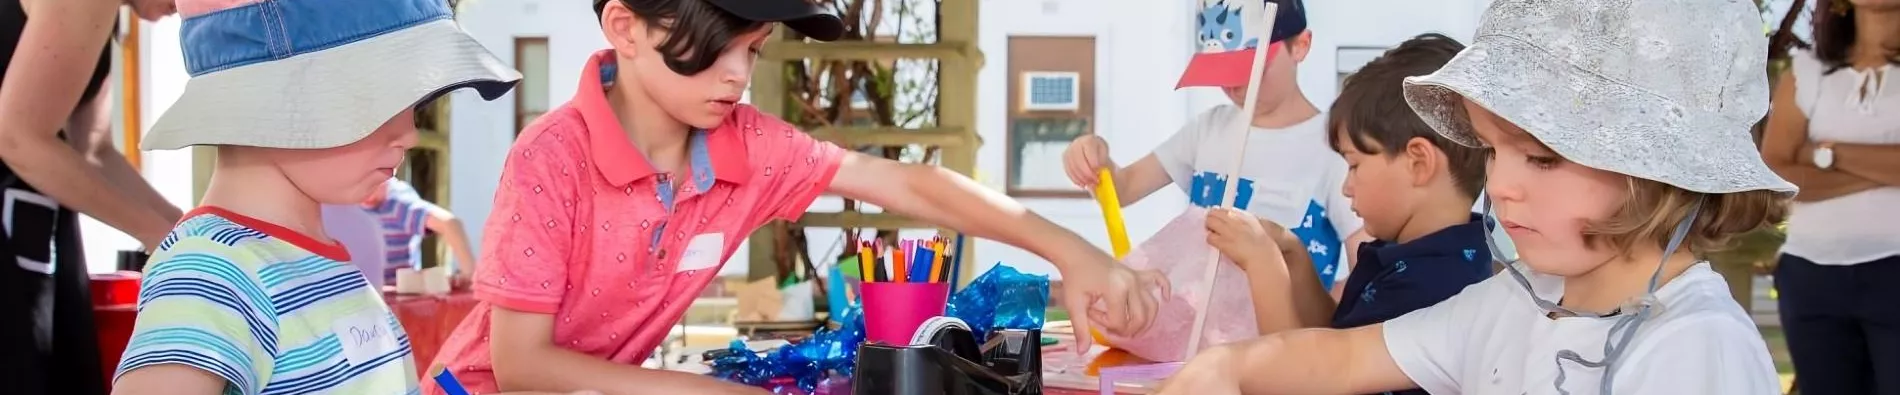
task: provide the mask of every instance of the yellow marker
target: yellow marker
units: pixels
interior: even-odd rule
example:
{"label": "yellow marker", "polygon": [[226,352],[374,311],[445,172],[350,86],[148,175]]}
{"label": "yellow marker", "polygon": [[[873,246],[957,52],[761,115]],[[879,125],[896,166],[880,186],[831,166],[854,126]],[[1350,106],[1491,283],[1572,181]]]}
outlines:
{"label": "yellow marker", "polygon": [[859,246],[859,263],[861,275],[864,283],[876,282],[876,274],[878,263],[873,255],[870,247],[866,246]]}
{"label": "yellow marker", "polygon": [[1094,189],[1094,195],[1103,213],[1113,252],[1116,259],[1123,259],[1129,251],[1130,247],[1124,220],[1111,171],[1105,168],[1099,171],[1098,176],[1099,180]]}
{"label": "yellow marker", "polygon": [[[1111,171],[1103,167],[1098,174],[1098,182],[1094,189],[1094,195],[1103,213],[1114,256],[1117,260],[1124,258],[1128,254],[1130,246],[1119,201]],[[1095,344],[1109,346],[1107,339],[1097,330],[1091,328],[1090,335]],[[1086,312],[1079,314],[1072,312],[1072,319],[1086,319]]]}

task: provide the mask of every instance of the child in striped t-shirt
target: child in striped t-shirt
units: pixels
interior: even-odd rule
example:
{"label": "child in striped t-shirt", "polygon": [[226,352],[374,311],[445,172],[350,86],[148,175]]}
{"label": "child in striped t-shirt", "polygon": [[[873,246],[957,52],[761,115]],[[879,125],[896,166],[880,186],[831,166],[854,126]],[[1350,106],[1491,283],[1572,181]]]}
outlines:
{"label": "child in striped t-shirt", "polygon": [[135,328],[116,375],[115,391],[126,393],[213,394],[405,394],[419,391],[419,375],[407,336],[379,293],[349,261],[348,251],[324,233],[319,204],[358,204],[389,179],[417,139],[414,109],[451,90],[473,86],[490,100],[506,92],[519,77],[457,28],[447,4],[438,0],[328,1],[180,0],[185,66],[192,76],[184,93],[150,130],[142,148],[170,150],[193,146],[215,146],[218,161],[199,208],[190,212],[161,242],[146,270]]}
{"label": "child in striped t-shirt", "polygon": [[373,189],[371,195],[360,204],[361,208],[376,218],[381,228],[384,255],[381,260],[385,263],[379,273],[365,273],[371,276],[381,275],[380,279],[372,278],[372,283],[393,285],[399,268],[423,269],[420,261],[421,243],[424,234],[431,232],[436,233],[453,254],[454,260],[444,263],[452,275],[455,288],[465,288],[476,264],[464,225],[453,213],[423,198],[408,182],[392,178],[384,183],[383,187]]}

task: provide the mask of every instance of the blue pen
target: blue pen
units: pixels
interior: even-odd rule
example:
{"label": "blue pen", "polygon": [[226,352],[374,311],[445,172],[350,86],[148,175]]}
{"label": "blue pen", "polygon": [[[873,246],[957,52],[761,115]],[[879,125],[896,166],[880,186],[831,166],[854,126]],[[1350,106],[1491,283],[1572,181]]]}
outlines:
{"label": "blue pen", "polygon": [[959,232],[956,237],[954,244],[954,253],[952,253],[951,272],[949,276],[950,282],[950,288],[953,293],[959,285],[959,280],[963,258],[965,237],[963,233]]}
{"label": "blue pen", "polygon": [[448,369],[445,368],[435,375],[434,379],[438,385],[447,395],[470,395],[467,391]]}
{"label": "blue pen", "polygon": [[917,247],[909,259],[912,261],[911,266],[911,270],[908,274],[908,281],[914,283],[926,283],[930,282],[930,275],[935,269],[934,265],[935,255],[934,251],[926,248]]}

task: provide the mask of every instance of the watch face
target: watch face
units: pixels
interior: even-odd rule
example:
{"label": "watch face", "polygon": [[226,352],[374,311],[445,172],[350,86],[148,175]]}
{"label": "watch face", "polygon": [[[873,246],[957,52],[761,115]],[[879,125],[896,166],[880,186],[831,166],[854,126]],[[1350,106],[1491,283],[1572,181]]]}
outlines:
{"label": "watch face", "polygon": [[1814,151],[1813,160],[1817,168],[1827,169],[1831,167],[1834,159],[1832,150],[1828,148],[1819,148]]}

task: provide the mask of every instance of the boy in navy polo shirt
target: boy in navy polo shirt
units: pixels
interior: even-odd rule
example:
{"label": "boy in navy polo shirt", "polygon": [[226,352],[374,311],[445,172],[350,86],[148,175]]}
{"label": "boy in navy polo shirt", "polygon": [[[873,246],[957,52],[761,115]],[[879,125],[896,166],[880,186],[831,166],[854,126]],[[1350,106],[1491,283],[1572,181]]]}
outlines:
{"label": "boy in navy polo shirt", "polygon": [[[1485,232],[1481,216],[1470,211],[1484,184],[1485,152],[1448,141],[1423,122],[1405,102],[1400,88],[1404,77],[1431,74],[1465,47],[1454,39],[1438,34],[1424,34],[1402,43],[1366,65],[1347,80],[1330,113],[1328,132],[1333,149],[1343,155],[1350,166],[1343,193],[1353,199],[1353,209],[1365,220],[1367,232],[1377,240],[1359,246],[1360,265],[1353,268],[1329,323],[1332,328],[1349,328],[1382,322],[1439,302],[1492,275],[1490,253],[1484,244]],[[1332,300],[1312,300],[1308,303],[1328,303]]]}
{"label": "boy in navy polo shirt", "polygon": [[[1359,245],[1358,264],[1352,268],[1337,303],[1317,281],[1284,281],[1311,278],[1313,267],[1302,248],[1283,248],[1298,239],[1269,221],[1245,219],[1245,214],[1226,209],[1209,218],[1212,233],[1270,235],[1271,242],[1251,243],[1264,248],[1252,254],[1233,254],[1237,263],[1249,272],[1262,334],[1304,327],[1349,328],[1382,322],[1439,302],[1492,275],[1481,216],[1470,211],[1483,184],[1484,152],[1450,142],[1429,128],[1405,102],[1400,90],[1402,78],[1432,73],[1464,48],[1462,44],[1440,34],[1425,34],[1407,41],[1372,61],[1348,79],[1328,114],[1327,130],[1330,146],[1346,158],[1349,168],[1343,190],[1374,241]],[[1237,229],[1255,222],[1265,227],[1264,233]],[[1276,261],[1284,261],[1286,277],[1273,276],[1278,270]]]}

